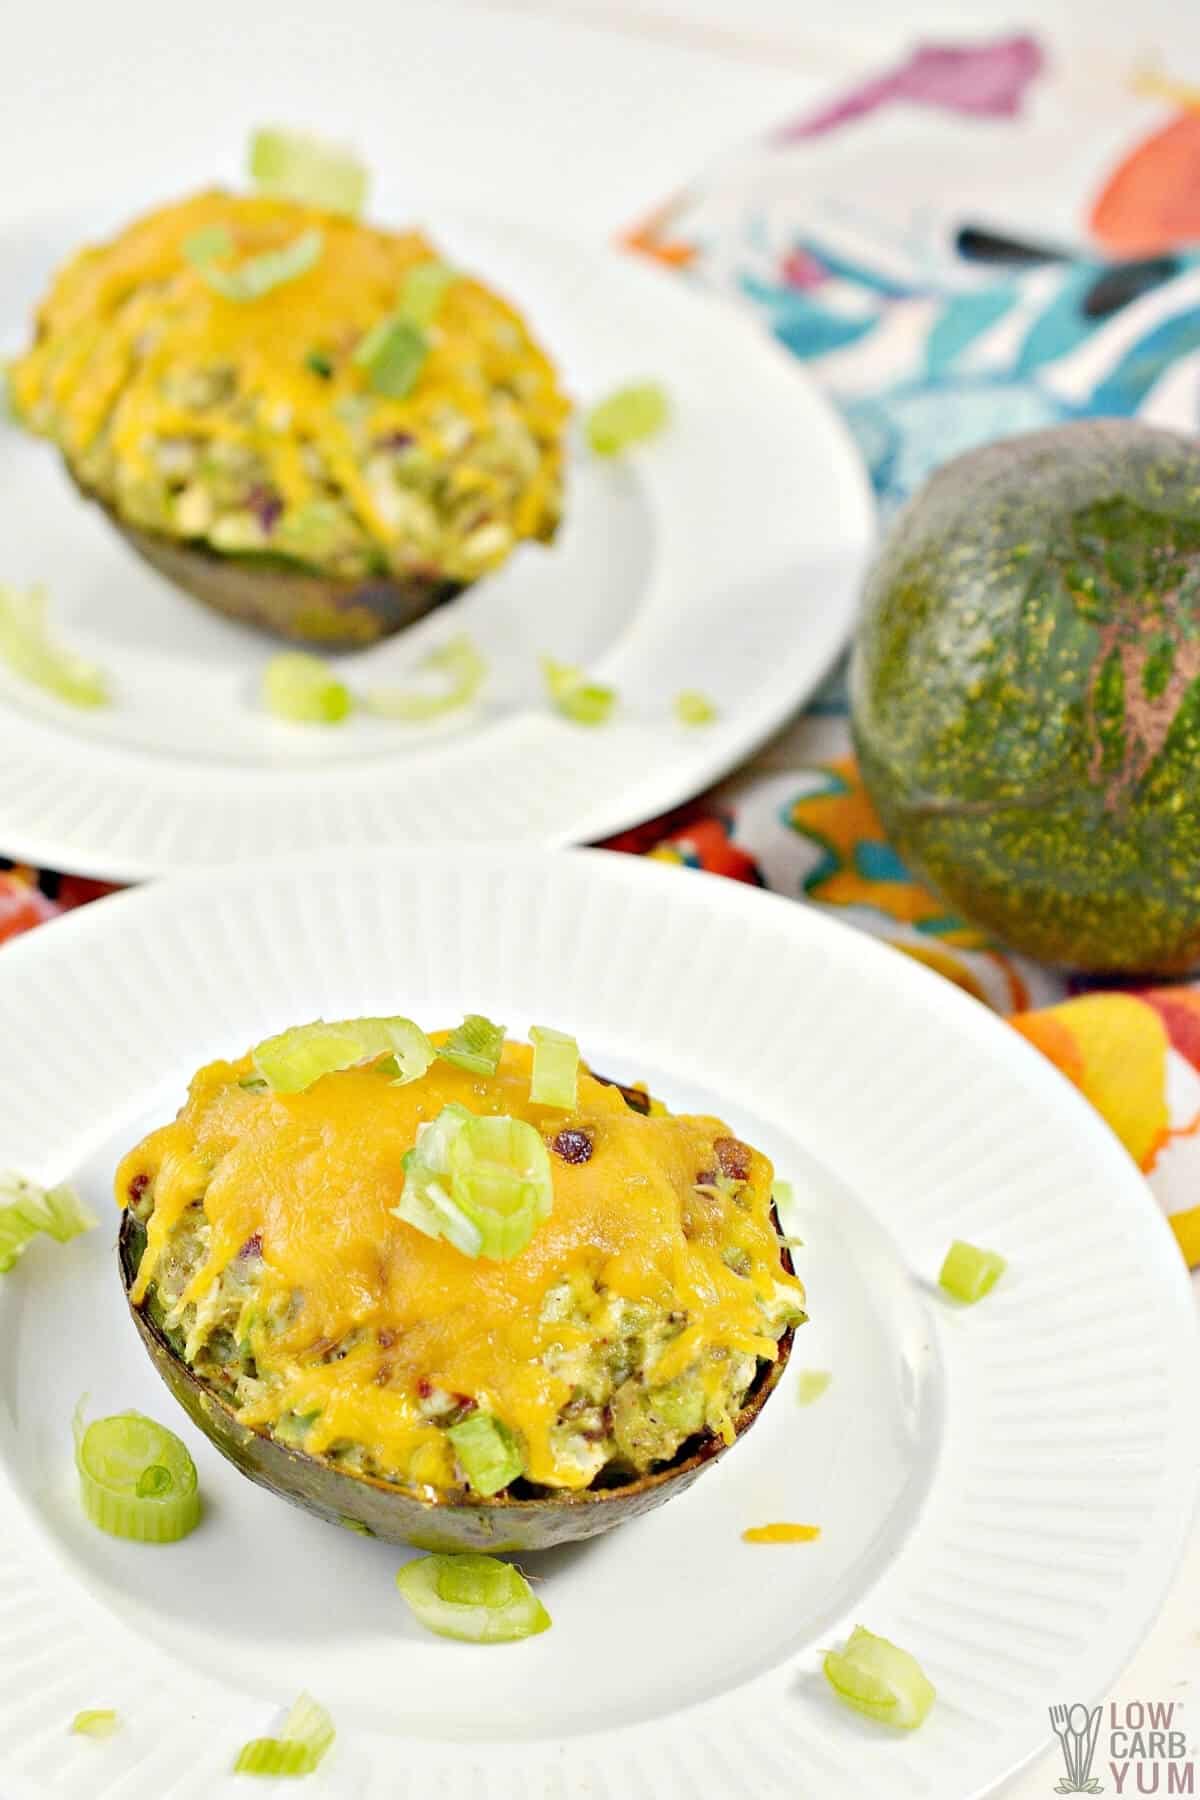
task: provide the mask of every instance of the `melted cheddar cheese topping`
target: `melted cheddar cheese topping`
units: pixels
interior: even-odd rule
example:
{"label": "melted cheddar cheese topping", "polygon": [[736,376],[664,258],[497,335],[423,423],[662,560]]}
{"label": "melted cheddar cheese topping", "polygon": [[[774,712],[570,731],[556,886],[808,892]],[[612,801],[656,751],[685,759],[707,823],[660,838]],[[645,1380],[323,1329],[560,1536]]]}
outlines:
{"label": "melted cheddar cheese topping", "polygon": [[[563,431],[569,409],[550,364],[513,308],[483,284],[463,274],[446,288],[427,331],[429,350],[413,388],[403,399],[374,393],[352,353],[371,330],[396,312],[406,274],[437,254],[420,233],[391,233],[284,199],[210,191],[153,212],[104,245],[81,251],[61,270],[37,313],[35,343],[9,370],[13,403],[22,420],[57,443],[81,481],[131,522],[228,549],[273,548],[318,563],[339,557],[369,567],[431,563],[451,574],[471,574],[465,541],[487,529],[491,546],[553,531],[559,512]],[[229,233],[233,267],[318,229],[324,246],[313,267],[250,301],[215,293],[183,251],[189,240],[215,227]],[[256,516],[270,519],[263,542],[255,540]]]}
{"label": "melted cheddar cheese topping", "polygon": [[[607,1343],[603,1323],[615,1303],[664,1324],[633,1384],[660,1388],[692,1370],[707,1384],[734,1358],[775,1360],[782,1323],[802,1313],[803,1289],[783,1267],[771,1211],[772,1164],[713,1118],[634,1113],[616,1090],[580,1070],[577,1109],[569,1114],[530,1102],[531,1050],[508,1042],[495,1077],[474,1076],[440,1060],[419,1080],[400,1087],[368,1067],[342,1071],[293,1096],[242,1087],[251,1061],[217,1062],[197,1073],[181,1113],[126,1156],[115,1177],[118,1203],[151,1197],[146,1246],[132,1297],[143,1304],[167,1270],[180,1230],[203,1209],[204,1252],[194,1259],[178,1308],[193,1323],[251,1245],[257,1273],[248,1311],[256,1379],[238,1412],[245,1423],[273,1428],[285,1417],[301,1420],[305,1450],[317,1455],[367,1445],[371,1467],[439,1488],[456,1480],[445,1433],[424,1414],[420,1396],[440,1392],[474,1401],[519,1434],[529,1480],[552,1486],[586,1486],[589,1476],[562,1454],[558,1422],[573,1393],[572,1357]],[[402,1160],[421,1126],[450,1103],[530,1121],[550,1146],[554,1205],[524,1251],[510,1261],[473,1260],[394,1216],[403,1185]],[[586,1160],[566,1161],[554,1142],[564,1131],[592,1146]],[[724,1148],[735,1145],[740,1179],[719,1180]]]}

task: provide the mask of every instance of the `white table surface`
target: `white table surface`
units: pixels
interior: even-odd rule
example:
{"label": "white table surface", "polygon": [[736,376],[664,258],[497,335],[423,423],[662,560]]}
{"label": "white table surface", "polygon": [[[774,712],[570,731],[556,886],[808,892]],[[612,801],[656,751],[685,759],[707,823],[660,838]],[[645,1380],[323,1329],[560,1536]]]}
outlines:
{"label": "white table surface", "polygon": [[[1035,26],[1062,54],[1120,66],[1157,48],[1183,76],[1200,83],[1200,10],[1172,0],[1142,0],[1119,19],[1079,0],[1044,0],[1015,12],[998,0],[844,0],[820,13],[793,0],[383,0],[293,0],[212,0],[183,11],[152,0],[39,0],[6,15],[3,102],[0,106],[0,225],[94,202],[100,217],[111,194],[162,193],[236,174],[247,124],[278,119],[354,140],[380,172],[379,200],[387,207],[430,219],[440,207],[545,220],[577,239],[601,240],[638,217],[727,149],[920,37],[966,37]],[[1200,1683],[1199,1531],[1157,1626],[1111,1691],[1116,1700],[1181,1700]],[[1006,1790],[1006,1800],[1044,1800],[1063,1770],[1057,1751]]]}

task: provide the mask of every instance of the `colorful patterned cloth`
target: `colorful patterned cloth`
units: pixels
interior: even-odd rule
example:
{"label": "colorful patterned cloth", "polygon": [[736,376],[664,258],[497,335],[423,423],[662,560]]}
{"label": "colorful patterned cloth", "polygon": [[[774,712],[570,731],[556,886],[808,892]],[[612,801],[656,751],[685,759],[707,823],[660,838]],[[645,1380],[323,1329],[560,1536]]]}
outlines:
{"label": "colorful patterned cloth", "polygon": [[[980,442],[1073,417],[1113,413],[1196,430],[1200,380],[1200,97],[1153,73],[1049,69],[1039,44],[1024,36],[975,47],[930,46],[729,160],[630,234],[630,245],[752,308],[839,403],[868,461],[885,519],[940,461]],[[850,754],[840,674],[788,734],[714,795],[615,840],[612,846],[720,873],[834,909],[1006,1015],[1096,1106],[1148,1177],[1190,1264],[1200,1266],[1200,991],[1183,986],[1140,992],[1090,992],[988,941],[914,881],[884,839]],[[19,868],[0,875],[0,942],[106,890],[102,884]]]}

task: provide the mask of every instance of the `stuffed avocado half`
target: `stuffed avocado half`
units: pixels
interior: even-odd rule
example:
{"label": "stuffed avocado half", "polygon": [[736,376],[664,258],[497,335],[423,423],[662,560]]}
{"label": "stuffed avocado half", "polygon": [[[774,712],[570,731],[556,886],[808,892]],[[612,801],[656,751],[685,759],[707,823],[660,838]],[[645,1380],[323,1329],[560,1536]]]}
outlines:
{"label": "stuffed avocado half", "polygon": [[[478,1031],[426,1037],[404,1021],[354,1021],[284,1034],[289,1057],[307,1033],[342,1033],[342,1043],[281,1086],[271,1047],[199,1071],[180,1115],[130,1152],[117,1171],[122,1273],[138,1327],[162,1375],[202,1428],[248,1475],[326,1516],[428,1547],[533,1548],[601,1531],[682,1488],[751,1423],[782,1370],[805,1299],[776,1226],[770,1162],[713,1117],[676,1116],[587,1072],[569,1040],[548,1032],[535,1048],[495,1037],[480,1057]],[[394,1055],[373,1028],[413,1031]],[[551,1053],[557,1061],[557,1105],[542,1100]]]}
{"label": "stuffed avocado half", "polygon": [[521,540],[553,538],[561,514],[564,438],[569,409],[551,364],[514,308],[482,282],[447,264],[419,232],[394,233],[283,195],[210,191],[151,212],[102,245],[81,250],[60,270],[37,311],[35,342],[9,369],[11,398],[18,420],[57,445],[75,482],[161,571],[210,605],[308,642],[354,644],[382,636],[499,565]]}

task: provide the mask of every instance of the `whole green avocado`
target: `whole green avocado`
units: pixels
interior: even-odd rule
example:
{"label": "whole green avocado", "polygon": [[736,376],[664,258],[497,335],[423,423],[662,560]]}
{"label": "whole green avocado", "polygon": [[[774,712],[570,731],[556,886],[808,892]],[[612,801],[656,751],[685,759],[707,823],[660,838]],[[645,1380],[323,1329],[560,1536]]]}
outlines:
{"label": "whole green avocado", "polygon": [[1098,971],[1177,973],[1200,961],[1200,441],[1124,420],[1092,420],[1016,437],[960,456],[938,471],[898,518],[869,577],[851,672],[853,730],[863,778],[894,846],[913,869],[969,920],[1037,959]]}

